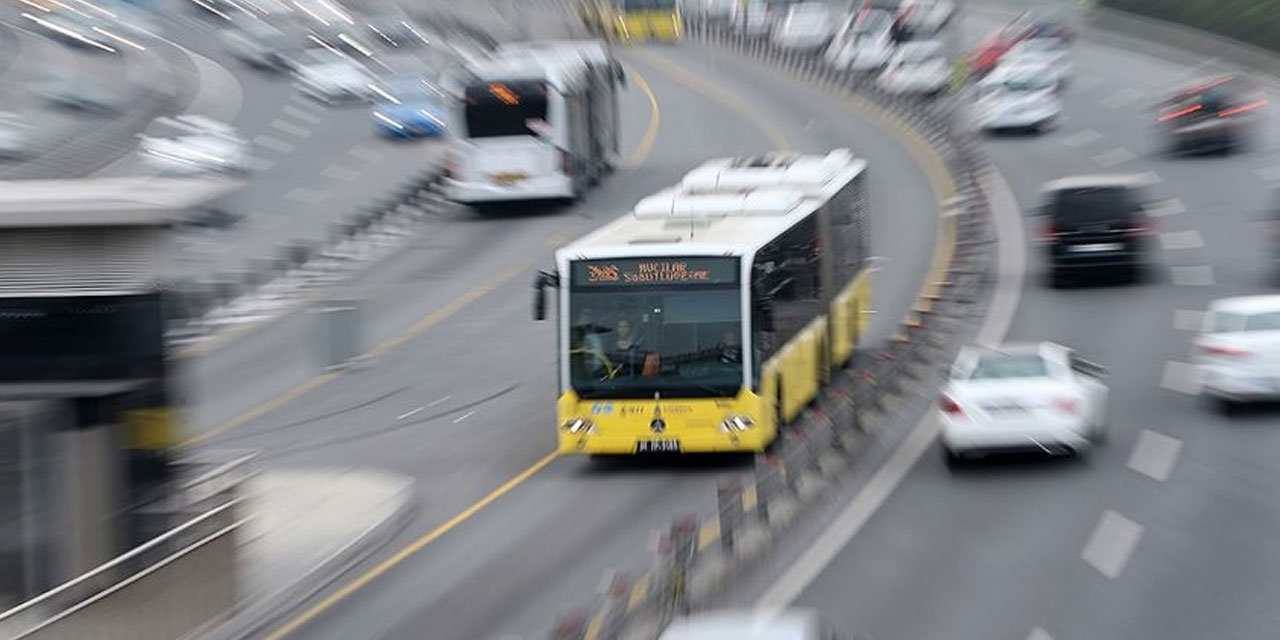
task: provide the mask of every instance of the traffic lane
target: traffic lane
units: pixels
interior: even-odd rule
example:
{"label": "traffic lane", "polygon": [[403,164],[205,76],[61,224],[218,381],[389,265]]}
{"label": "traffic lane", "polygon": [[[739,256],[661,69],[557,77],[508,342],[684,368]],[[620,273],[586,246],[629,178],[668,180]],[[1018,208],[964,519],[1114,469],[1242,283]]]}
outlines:
{"label": "traffic lane", "polygon": [[[545,629],[567,603],[580,603],[594,588],[602,572],[619,559],[642,558],[651,530],[667,527],[673,514],[706,512],[711,506],[715,473],[742,468],[747,460],[734,456],[676,466],[627,463],[600,467],[578,457],[558,460],[485,510],[485,516],[460,525],[455,540],[468,539],[469,555],[435,551],[410,558],[407,565],[370,584],[361,595],[324,614],[307,628],[308,634],[348,635],[354,630],[387,629],[384,638],[411,637],[429,623],[439,637],[487,637]],[[421,372],[423,363],[450,372],[454,390],[462,380],[469,393],[461,398],[446,385],[392,400],[374,417],[373,405],[360,408],[362,418],[348,416],[347,423],[382,425],[388,430],[323,452],[325,438],[341,438],[342,422],[332,421],[338,432],[301,446],[295,464],[363,460],[364,448],[380,462],[396,459],[400,468],[447,470],[453,459],[468,462],[464,477],[422,477],[424,522],[410,527],[405,543],[466,505],[458,500],[459,486],[472,490],[480,460],[505,459],[504,449],[517,449],[526,463],[551,450],[554,434],[554,337],[552,325],[536,326],[540,337],[522,335],[511,320],[528,314],[528,288],[514,283],[492,298],[501,308],[472,307],[456,318],[459,335],[452,334],[453,320],[434,331],[430,354],[398,353],[390,356]],[[724,110],[710,111],[696,98],[687,106],[674,98],[639,55],[632,62],[646,71],[669,113],[716,113],[717,125],[697,120],[665,121],[653,165],[669,165],[668,153],[680,158],[663,184],[709,156],[758,152],[761,147],[743,139],[761,136],[747,125],[726,132]],[[795,116],[780,124],[800,149],[826,149],[828,134],[807,129]],[[762,97],[754,84],[720,85],[757,105]],[[449,398],[441,408],[412,406],[428,397]],[[370,398],[375,388],[344,400],[350,407]],[[441,456],[438,462],[413,459],[427,451]],[[432,426],[384,426],[422,419]],[[503,478],[491,477],[480,486],[495,487]],[[493,336],[505,336],[499,349],[491,347]],[[403,384],[410,373],[389,375]],[[505,611],[502,620],[494,620],[493,610]],[[922,175],[914,186],[927,189]],[[700,465],[711,465],[712,472],[701,473]],[[600,482],[621,475],[623,482]],[[531,503],[539,516],[528,516]],[[282,442],[298,437],[280,434]],[[560,486],[572,479],[572,490]],[[686,131],[670,131],[677,124]]]}
{"label": "traffic lane", "polygon": [[[770,121],[789,124],[798,123],[807,142],[803,151],[821,153],[837,147],[848,147],[856,157],[866,159],[871,238],[869,244],[871,254],[884,258],[873,275],[873,302],[876,312],[864,341],[875,345],[890,336],[915,302],[932,261],[937,238],[938,199],[923,168],[898,137],[876,121],[854,112],[847,102],[786,75],[707,46],[687,44],[680,48],[679,64],[698,75],[752,96],[751,105]],[[675,61],[674,51],[653,48],[653,53]]]}
{"label": "traffic lane", "polygon": [[[499,276],[515,280],[525,289],[520,296],[527,300],[527,280],[535,264],[548,261],[553,247],[546,243],[563,230],[600,216],[611,217],[628,210],[638,199],[668,183],[688,168],[688,161],[663,166],[655,158],[631,172],[621,168],[598,188],[587,193],[582,204],[569,211],[559,207],[531,207],[524,213],[502,216],[480,215],[467,208],[450,206],[439,212],[439,217],[426,223],[406,249],[367,269],[333,292],[334,296],[362,299],[368,348],[400,332],[431,314],[449,309]],[[211,428],[290,389],[318,372],[313,317],[297,312],[256,329],[195,360],[182,363],[188,370],[193,408],[192,435]],[[649,101],[633,81],[620,96],[622,150],[635,149],[649,125]],[[506,274],[514,265],[529,272]]]}

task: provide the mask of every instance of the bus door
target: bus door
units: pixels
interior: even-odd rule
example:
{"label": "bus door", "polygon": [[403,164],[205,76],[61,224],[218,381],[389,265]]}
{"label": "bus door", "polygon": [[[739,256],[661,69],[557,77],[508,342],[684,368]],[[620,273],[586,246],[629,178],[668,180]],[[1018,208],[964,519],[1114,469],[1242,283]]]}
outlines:
{"label": "bus door", "polygon": [[487,82],[472,84],[465,89],[464,116],[467,140],[473,148],[470,157],[466,162],[464,179],[510,185],[535,177],[563,171],[570,161],[557,143],[557,132],[562,128],[555,104],[558,94],[543,81],[520,80],[504,82]]}

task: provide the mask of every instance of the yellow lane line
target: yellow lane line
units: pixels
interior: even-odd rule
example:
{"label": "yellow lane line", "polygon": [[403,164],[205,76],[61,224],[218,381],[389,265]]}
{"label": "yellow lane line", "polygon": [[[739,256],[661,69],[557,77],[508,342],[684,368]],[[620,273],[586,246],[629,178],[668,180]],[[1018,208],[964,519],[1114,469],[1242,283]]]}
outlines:
{"label": "yellow lane line", "polygon": [[704,523],[699,529],[697,547],[698,551],[702,551],[718,540],[720,533],[720,524],[718,516],[712,518]]}
{"label": "yellow lane line", "polygon": [[635,609],[643,600],[648,593],[650,583],[652,578],[651,573],[647,572],[639,578],[634,585],[629,598],[627,608],[628,611]]}
{"label": "yellow lane line", "polygon": [[290,621],[267,636],[264,640],[280,640],[296,630],[326,610],[355,592],[472,517],[478,512],[501,497],[551,463],[557,456],[557,452],[552,452],[483,498],[435,529],[410,544]]}
{"label": "yellow lane line", "polygon": [[777,150],[783,151],[792,150],[792,145],[785,133],[771,121],[763,116],[740,98],[715,86],[681,67],[653,53],[640,49],[636,49],[631,52],[641,58],[664,74],[690,89],[705,96],[737,113],[749,121],[766,135]]}
{"label": "yellow lane line", "polygon": [[651,116],[646,130],[630,157],[628,163],[628,169],[634,170],[643,164],[644,160],[650,155],[656,141],[661,122],[660,111],[655,94],[644,76],[631,65],[624,62],[623,65],[630,77],[632,77],[648,99]]}

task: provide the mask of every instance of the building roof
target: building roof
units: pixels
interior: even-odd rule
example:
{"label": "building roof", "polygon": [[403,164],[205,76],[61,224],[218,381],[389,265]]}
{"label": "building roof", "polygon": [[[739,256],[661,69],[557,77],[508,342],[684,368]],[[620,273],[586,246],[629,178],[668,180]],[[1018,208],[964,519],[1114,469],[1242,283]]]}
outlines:
{"label": "building roof", "polygon": [[174,223],[183,212],[207,203],[238,189],[244,184],[240,180],[202,178],[103,178],[93,179],[0,181],[0,228],[101,227],[131,227],[168,226]]}

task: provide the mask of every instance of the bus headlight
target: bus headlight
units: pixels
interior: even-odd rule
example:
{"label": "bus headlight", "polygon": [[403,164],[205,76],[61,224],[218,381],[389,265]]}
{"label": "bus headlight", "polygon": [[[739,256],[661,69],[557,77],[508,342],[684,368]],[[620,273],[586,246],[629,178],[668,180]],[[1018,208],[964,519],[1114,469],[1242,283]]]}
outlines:
{"label": "bus headlight", "polygon": [[570,434],[589,434],[595,432],[594,424],[589,420],[581,418],[575,418],[565,422],[561,427]]}
{"label": "bus headlight", "polygon": [[755,423],[753,419],[747,416],[729,416],[721,423],[720,427],[721,431],[731,433],[744,432],[754,427]]}

